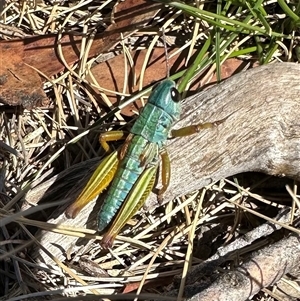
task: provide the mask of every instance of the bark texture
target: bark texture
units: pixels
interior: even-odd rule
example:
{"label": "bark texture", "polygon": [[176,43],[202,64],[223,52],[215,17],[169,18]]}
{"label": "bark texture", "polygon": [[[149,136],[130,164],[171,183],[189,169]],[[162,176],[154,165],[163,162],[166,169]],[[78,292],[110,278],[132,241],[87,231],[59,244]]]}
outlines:
{"label": "bark texture", "polygon": [[267,287],[275,283],[283,276],[288,273],[299,264],[300,255],[299,248],[299,236],[290,236],[259,251],[253,253],[253,254],[249,260],[235,270],[225,273],[221,276],[211,285],[206,289],[188,299],[188,301],[209,301],[213,300],[220,301],[240,301],[249,300],[249,298],[259,292],[262,288]]}

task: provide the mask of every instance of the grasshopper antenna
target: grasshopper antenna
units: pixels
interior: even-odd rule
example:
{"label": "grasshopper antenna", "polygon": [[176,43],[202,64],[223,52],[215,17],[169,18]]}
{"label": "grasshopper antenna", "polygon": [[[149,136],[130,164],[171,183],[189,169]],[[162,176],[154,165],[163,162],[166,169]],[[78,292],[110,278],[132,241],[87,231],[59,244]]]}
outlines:
{"label": "grasshopper antenna", "polygon": [[163,42],[165,54],[166,67],[167,73],[167,78],[171,77],[170,76],[170,69],[169,60],[167,46],[166,40],[165,29],[166,28],[162,27],[162,32]]}

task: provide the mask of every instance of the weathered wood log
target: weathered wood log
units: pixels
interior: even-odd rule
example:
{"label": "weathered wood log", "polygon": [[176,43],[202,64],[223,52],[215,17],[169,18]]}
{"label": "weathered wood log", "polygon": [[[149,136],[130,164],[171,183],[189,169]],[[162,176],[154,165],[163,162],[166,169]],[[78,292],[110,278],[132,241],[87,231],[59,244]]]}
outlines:
{"label": "weathered wood log", "polygon": [[[299,247],[299,234],[294,233],[287,237],[282,237],[278,230],[282,228],[279,224],[269,221],[260,225],[244,234],[237,237],[229,243],[221,247],[213,255],[190,269],[186,276],[184,296],[187,300],[199,300],[203,301],[212,300],[225,301],[229,300],[242,301],[247,300],[264,288],[274,284],[284,275],[288,273],[292,277],[297,277],[299,269],[299,260],[300,256]],[[220,273],[221,266],[223,266],[242,253],[245,246],[249,246],[260,240],[267,237],[270,244],[265,245],[257,251],[247,253],[247,256],[240,256],[241,263],[236,267]],[[291,219],[292,210],[285,208],[278,213],[274,220],[287,225]],[[173,289],[169,290],[166,295],[175,297],[178,296],[181,274],[175,277],[173,284]],[[300,293],[293,292],[293,295],[300,296]],[[290,286],[288,292],[292,292]]]}
{"label": "weathered wood log", "polygon": [[[182,119],[175,128],[202,122],[212,122],[225,119],[222,123],[211,129],[204,130],[195,135],[169,141],[168,146],[171,159],[172,175],[170,187],[164,196],[164,204],[176,197],[201,188],[220,179],[243,172],[256,171],[272,175],[284,176],[300,180],[300,122],[298,116],[300,109],[300,65],[292,63],[280,63],[258,67],[236,75],[218,85],[184,100]],[[65,176],[57,180],[53,186],[53,180],[43,184],[51,200],[58,199],[65,194],[67,185],[74,186],[78,179],[83,184],[82,178],[85,171],[99,162],[98,158],[78,165],[76,171],[68,170],[64,172]],[[43,232],[41,242],[52,254],[63,260],[65,256],[64,252],[77,239],[48,232]],[[49,221],[53,223],[71,224],[81,227],[86,226],[96,229],[95,222],[99,204],[93,209],[95,202],[91,202],[78,216],[75,220],[68,220],[62,215]],[[27,194],[26,201],[38,201],[38,195],[42,186],[38,186]],[[148,210],[158,206],[156,197],[153,193],[146,203]],[[38,249],[35,257],[43,257]],[[52,187],[56,186],[55,194],[51,195]]]}
{"label": "weathered wood log", "polygon": [[[299,235],[291,235],[258,251],[254,252],[248,260],[239,267],[223,274],[207,288],[197,293],[196,294],[197,286],[196,284],[193,291],[193,297],[186,299],[189,301],[208,301],[212,300],[227,301],[235,300],[236,301],[240,301],[249,300],[249,298],[257,293],[263,288],[267,287],[276,283],[279,279],[299,265],[300,254],[299,249]],[[292,298],[289,300],[297,300]]]}

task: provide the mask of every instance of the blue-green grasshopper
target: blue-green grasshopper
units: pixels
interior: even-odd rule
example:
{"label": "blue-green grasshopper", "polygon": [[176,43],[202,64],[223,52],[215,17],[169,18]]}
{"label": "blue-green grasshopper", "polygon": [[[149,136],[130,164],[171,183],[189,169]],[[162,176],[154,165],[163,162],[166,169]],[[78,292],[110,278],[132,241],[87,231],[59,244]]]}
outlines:
{"label": "blue-green grasshopper", "polygon": [[[157,173],[158,168],[161,160],[162,182],[162,187],[157,194],[160,198],[169,186],[171,172],[170,169],[170,162],[165,143],[169,137],[180,137],[189,135],[198,132],[200,129],[212,127],[220,122],[199,124],[171,131],[172,124],[179,119],[181,110],[180,97],[174,81],[167,79],[155,86],[150,95],[147,103],[138,117],[133,126],[123,145],[118,151],[114,151],[102,161],[75,202],[68,207],[66,211],[67,216],[74,218],[85,205],[98,195],[111,183],[104,202],[98,216],[98,230],[103,231],[113,219],[113,221],[109,229],[103,237],[101,244],[103,248],[107,248],[111,246],[115,237],[131,217],[140,209],[149,195],[153,188]],[[116,140],[125,139],[126,135],[123,131],[112,131],[100,135],[100,143],[105,150],[109,152],[110,148],[107,142]]]}

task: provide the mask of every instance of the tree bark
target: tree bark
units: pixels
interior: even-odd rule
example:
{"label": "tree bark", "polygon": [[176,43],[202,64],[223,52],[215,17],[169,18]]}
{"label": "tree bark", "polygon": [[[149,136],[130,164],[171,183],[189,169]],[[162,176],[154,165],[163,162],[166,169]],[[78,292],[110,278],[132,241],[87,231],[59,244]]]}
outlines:
{"label": "tree bark", "polygon": [[[177,128],[193,124],[218,121],[224,119],[224,121],[212,128],[201,131],[197,134],[184,138],[177,138],[169,141],[168,148],[171,160],[172,176],[170,185],[164,196],[164,204],[176,197],[201,188],[222,178],[244,172],[254,171],[261,172],[271,175],[285,176],[299,180],[300,176],[300,122],[298,116],[300,109],[300,65],[292,63],[278,63],[259,67],[238,74],[211,88],[186,99],[183,103],[182,120],[174,127]],[[47,191],[48,198],[52,194],[51,200],[64,197],[67,185],[74,186],[78,179],[83,186],[82,177],[89,167],[97,165],[100,159],[94,159],[80,164],[75,168],[63,172],[65,176],[45,183],[35,188],[27,194],[26,200],[33,202],[38,202],[41,195],[42,185]],[[42,233],[41,244],[62,261],[65,257],[64,251],[77,240],[73,237],[57,234],[46,231]],[[49,221],[57,224],[61,223],[96,229],[95,222],[99,204],[92,210],[96,202],[92,202],[78,216],[75,220],[67,220],[63,214]],[[156,196],[152,194],[146,202],[147,211],[159,205]],[[35,257],[42,257],[39,249]]]}

